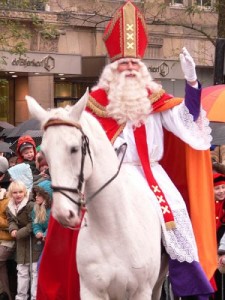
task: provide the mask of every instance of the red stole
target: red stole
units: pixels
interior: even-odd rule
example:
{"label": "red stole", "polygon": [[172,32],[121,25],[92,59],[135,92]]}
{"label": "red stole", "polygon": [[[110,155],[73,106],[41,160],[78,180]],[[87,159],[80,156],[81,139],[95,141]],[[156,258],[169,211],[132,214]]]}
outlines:
{"label": "red stole", "polygon": [[143,126],[134,129],[134,134],[137,150],[145,175],[147,181],[149,186],[155,195],[158,201],[161,208],[166,226],[167,229],[170,229],[175,228],[175,224],[173,215],[169,205],[164,195],[164,194],[159,186],[152,173],[152,172],[149,160],[147,142],[146,129],[144,125],[141,125]]}

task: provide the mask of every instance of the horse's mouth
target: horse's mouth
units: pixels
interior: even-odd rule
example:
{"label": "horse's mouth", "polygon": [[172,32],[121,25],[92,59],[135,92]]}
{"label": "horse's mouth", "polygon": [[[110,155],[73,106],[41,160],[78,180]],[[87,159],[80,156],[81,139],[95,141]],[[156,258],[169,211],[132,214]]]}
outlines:
{"label": "horse's mouth", "polygon": [[58,222],[62,227],[70,229],[75,230],[79,229],[81,222],[81,218],[79,216],[73,217],[70,216],[70,217],[65,218],[65,216],[61,216],[57,214],[54,214],[53,212],[53,216]]}

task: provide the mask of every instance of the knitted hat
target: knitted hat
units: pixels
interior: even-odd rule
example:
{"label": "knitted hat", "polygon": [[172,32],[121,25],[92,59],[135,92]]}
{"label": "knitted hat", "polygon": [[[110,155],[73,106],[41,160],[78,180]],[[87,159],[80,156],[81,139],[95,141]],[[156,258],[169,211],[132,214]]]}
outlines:
{"label": "knitted hat", "polygon": [[9,168],[9,164],[7,159],[5,157],[1,156],[0,157],[0,173],[2,173],[2,174],[6,173],[7,169]]}
{"label": "knitted hat", "polygon": [[115,14],[108,24],[105,30],[103,37],[111,62],[115,61],[115,60],[127,57],[138,58],[143,58],[147,45],[148,41],[147,30],[145,22],[144,17],[137,7],[133,5],[131,1],[128,0],[121,8],[117,10]]}
{"label": "knitted hat", "polygon": [[216,186],[220,185],[225,184],[225,175],[219,173],[215,173],[214,172],[213,177],[214,186]]}
{"label": "knitted hat", "polygon": [[8,172],[12,179],[13,180],[19,180],[23,182],[28,190],[31,191],[33,184],[33,177],[31,169],[29,164],[24,163],[20,163],[8,169]]}
{"label": "knitted hat", "polygon": [[28,142],[24,142],[24,144],[23,142],[19,148],[20,153],[22,153],[25,149],[29,148],[33,148],[33,145],[32,144]]}
{"label": "knitted hat", "polygon": [[51,181],[49,180],[44,180],[37,184],[37,186],[38,186],[45,190],[49,195],[52,200],[53,192],[53,191],[51,187]]}

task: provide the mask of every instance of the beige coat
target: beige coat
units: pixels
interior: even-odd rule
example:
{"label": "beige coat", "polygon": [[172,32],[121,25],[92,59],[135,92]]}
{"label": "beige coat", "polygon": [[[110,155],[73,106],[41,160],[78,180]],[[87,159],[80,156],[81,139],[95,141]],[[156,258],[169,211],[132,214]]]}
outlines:
{"label": "beige coat", "polygon": [[219,145],[221,146],[216,146],[214,150],[211,151],[211,156],[212,160],[216,162],[221,163],[224,165],[225,165],[225,145]]}

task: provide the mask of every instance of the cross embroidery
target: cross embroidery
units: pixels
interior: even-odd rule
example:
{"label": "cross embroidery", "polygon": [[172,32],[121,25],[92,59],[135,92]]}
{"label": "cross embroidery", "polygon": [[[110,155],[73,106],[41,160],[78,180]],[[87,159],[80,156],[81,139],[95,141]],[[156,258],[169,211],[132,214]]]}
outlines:
{"label": "cross embroidery", "polygon": [[161,196],[157,196],[158,202],[160,203],[164,202],[162,203],[165,203],[165,201],[162,195]]}
{"label": "cross embroidery", "polygon": [[163,214],[169,213],[170,215],[170,209],[169,211],[168,206],[164,206],[166,207],[161,207]]}
{"label": "cross embroidery", "polygon": [[128,41],[129,39],[134,40],[134,34],[132,33],[127,33],[127,37]]}
{"label": "cross embroidery", "polygon": [[157,186],[152,185],[153,192],[156,193],[158,192],[159,194],[161,192],[158,186],[156,185]]}
{"label": "cross embroidery", "polygon": [[132,42],[133,43],[128,43],[127,41],[127,49],[133,49],[134,47],[134,43]]}
{"label": "cross embroidery", "polygon": [[127,31],[134,31],[133,25],[135,24],[126,24],[127,26]]}

